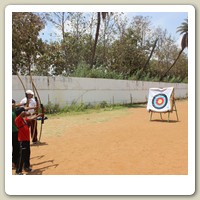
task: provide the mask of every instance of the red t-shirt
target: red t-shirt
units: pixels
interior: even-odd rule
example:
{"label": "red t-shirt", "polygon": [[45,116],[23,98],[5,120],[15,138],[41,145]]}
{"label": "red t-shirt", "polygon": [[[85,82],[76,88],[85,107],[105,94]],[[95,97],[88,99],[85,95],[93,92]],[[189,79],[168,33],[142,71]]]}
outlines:
{"label": "red t-shirt", "polygon": [[17,118],[16,116],[15,123],[18,129],[18,141],[30,141],[30,136],[29,127],[27,123],[28,119],[29,118],[23,118],[19,115]]}

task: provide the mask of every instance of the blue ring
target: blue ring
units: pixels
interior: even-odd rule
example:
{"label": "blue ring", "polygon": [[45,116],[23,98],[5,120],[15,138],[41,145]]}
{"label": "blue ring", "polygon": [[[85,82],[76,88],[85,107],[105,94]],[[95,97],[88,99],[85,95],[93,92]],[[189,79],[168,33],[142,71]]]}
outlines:
{"label": "blue ring", "polygon": [[[154,108],[158,109],[162,109],[167,105],[168,99],[166,95],[164,94],[158,94],[154,96],[152,100],[152,104]],[[159,105],[156,104],[156,100],[159,98],[163,98],[164,100],[163,104]]]}

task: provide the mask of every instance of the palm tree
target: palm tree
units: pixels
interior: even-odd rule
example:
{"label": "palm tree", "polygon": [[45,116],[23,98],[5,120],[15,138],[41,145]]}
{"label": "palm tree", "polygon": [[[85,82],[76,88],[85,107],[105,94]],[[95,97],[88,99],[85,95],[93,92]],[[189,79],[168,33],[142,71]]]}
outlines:
{"label": "palm tree", "polygon": [[160,77],[160,80],[161,82],[166,75],[172,68],[175,65],[181,54],[184,50],[187,46],[188,48],[188,18],[184,20],[186,21],[182,23],[181,26],[177,27],[177,32],[180,32],[180,36],[181,35],[183,34],[181,42],[181,50],[178,55],[174,62],[164,74]]}
{"label": "palm tree", "polygon": [[187,46],[188,48],[188,18],[184,20],[186,21],[182,23],[182,25],[177,28],[177,32],[180,32],[180,35],[184,34],[181,41],[182,52]]}
{"label": "palm tree", "polygon": [[96,31],[95,40],[93,48],[91,61],[90,66],[90,68],[92,68],[94,63],[94,61],[96,50],[98,40],[100,27],[101,23],[101,17],[104,21],[105,20],[108,14],[108,12],[97,12],[97,22]]}

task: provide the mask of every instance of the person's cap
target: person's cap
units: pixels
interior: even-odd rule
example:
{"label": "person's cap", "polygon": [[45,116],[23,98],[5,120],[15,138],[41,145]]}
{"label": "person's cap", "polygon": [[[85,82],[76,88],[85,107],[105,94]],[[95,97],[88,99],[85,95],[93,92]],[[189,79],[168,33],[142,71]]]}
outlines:
{"label": "person's cap", "polygon": [[33,91],[32,90],[28,90],[27,89],[26,94],[30,94],[34,95]]}

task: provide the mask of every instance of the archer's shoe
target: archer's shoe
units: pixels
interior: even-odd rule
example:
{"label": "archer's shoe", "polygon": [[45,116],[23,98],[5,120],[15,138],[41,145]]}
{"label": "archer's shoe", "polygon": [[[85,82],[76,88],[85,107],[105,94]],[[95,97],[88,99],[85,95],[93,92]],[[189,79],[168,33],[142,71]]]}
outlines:
{"label": "archer's shoe", "polygon": [[39,142],[37,141],[32,142],[33,145],[39,144]]}
{"label": "archer's shoe", "polygon": [[13,162],[12,165],[12,169],[16,169],[16,166]]}
{"label": "archer's shoe", "polygon": [[16,172],[16,175],[26,175],[21,172]]}
{"label": "archer's shoe", "polygon": [[27,172],[32,172],[32,169],[30,168],[24,168],[24,171]]}

